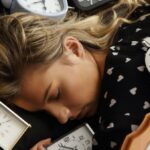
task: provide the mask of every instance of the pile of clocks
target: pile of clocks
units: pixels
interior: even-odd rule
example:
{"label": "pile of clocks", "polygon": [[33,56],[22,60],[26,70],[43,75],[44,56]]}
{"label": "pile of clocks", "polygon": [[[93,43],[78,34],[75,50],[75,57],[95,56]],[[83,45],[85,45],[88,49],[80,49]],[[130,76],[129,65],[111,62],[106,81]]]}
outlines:
{"label": "pile of clocks", "polygon": [[[0,150],[12,150],[13,148],[19,140],[23,135],[28,128],[32,126],[29,124],[19,116],[7,106],[2,102],[0,100]],[[93,137],[94,133],[94,132],[87,122],[86,123],[71,131],[67,134],[61,137],[52,144],[45,149],[48,150],[63,150],[67,149],[77,150],[92,150]]]}
{"label": "pile of clocks", "polygon": [[65,18],[66,15],[69,7],[68,4],[72,7],[76,8],[77,11],[82,11],[89,12],[93,10],[101,7],[107,4],[110,4],[115,2],[117,0],[1,0],[2,5],[10,11],[10,13],[22,11],[23,12],[29,12],[41,15],[46,16],[50,18],[60,20],[64,18]]}

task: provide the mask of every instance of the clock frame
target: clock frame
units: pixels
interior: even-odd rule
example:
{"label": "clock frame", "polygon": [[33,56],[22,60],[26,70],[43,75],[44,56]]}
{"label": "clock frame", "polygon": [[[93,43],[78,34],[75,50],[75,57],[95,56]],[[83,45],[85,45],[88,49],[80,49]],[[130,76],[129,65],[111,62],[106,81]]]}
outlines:
{"label": "clock frame", "polygon": [[12,149],[19,140],[23,135],[30,126],[31,128],[31,125],[24,120],[12,110],[2,102],[0,100],[0,149],[8,150],[12,150]]}

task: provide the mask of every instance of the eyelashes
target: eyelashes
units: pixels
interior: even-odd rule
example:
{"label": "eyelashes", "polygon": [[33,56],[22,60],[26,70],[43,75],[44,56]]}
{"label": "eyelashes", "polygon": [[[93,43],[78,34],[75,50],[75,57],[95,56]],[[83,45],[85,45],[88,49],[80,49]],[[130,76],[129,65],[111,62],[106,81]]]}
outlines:
{"label": "eyelashes", "polygon": [[54,94],[49,96],[49,101],[54,100],[59,100],[60,98],[61,93],[59,87],[54,93]]}
{"label": "eyelashes", "polygon": [[58,100],[60,97],[60,89],[58,87],[57,92],[54,98],[56,100]]}

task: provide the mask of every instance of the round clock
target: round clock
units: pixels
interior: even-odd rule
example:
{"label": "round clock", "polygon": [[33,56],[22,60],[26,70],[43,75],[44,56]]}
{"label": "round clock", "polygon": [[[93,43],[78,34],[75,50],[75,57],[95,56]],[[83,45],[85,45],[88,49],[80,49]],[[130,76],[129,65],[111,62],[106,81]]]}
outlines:
{"label": "round clock", "polygon": [[12,149],[28,128],[32,126],[25,121],[9,108],[3,103],[0,100],[0,149],[7,150],[12,150]]}
{"label": "round clock", "polygon": [[87,124],[85,124],[74,130],[68,134],[64,136],[49,146],[48,145],[47,150],[92,150],[92,143],[94,132],[89,125],[89,124],[85,123]]}
{"label": "round clock", "polygon": [[106,4],[116,1],[114,0],[72,0],[71,4],[72,2],[74,6],[78,9],[82,11],[89,11],[97,8],[105,5]]}
{"label": "round clock", "polygon": [[65,16],[68,10],[68,5],[67,0],[1,0],[2,3],[8,10],[9,8],[11,13],[21,11],[30,12],[41,15],[49,17],[55,19],[63,19]]}

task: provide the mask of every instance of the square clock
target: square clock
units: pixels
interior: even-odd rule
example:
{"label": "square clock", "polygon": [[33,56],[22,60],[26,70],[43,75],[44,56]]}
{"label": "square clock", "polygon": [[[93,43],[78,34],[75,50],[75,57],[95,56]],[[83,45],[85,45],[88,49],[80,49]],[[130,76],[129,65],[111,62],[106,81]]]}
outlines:
{"label": "square clock", "polygon": [[20,117],[13,111],[3,103],[0,100],[0,150],[12,150],[15,145],[25,132],[31,125],[29,124],[24,120]]}
{"label": "square clock", "polygon": [[45,149],[48,150],[92,150],[93,138],[94,132],[91,127],[90,127],[88,123],[84,123],[84,124],[73,130],[67,134],[62,137],[61,137]]}

